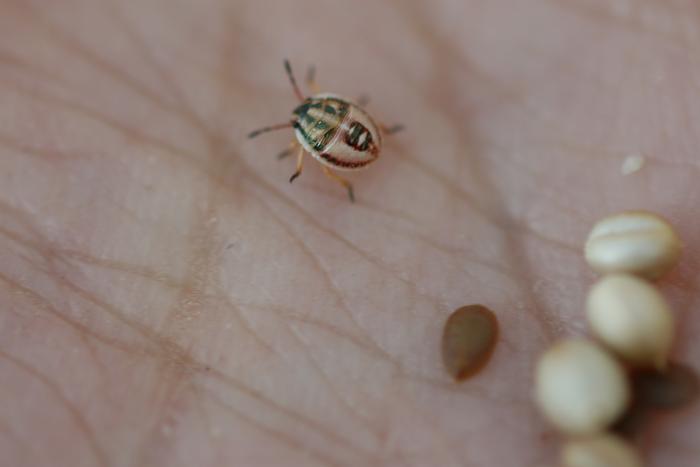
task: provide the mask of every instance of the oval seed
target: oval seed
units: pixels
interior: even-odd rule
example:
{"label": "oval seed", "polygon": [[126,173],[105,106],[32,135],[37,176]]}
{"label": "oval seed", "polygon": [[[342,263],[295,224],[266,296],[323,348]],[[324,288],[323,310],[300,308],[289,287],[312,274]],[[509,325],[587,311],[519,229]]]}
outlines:
{"label": "oval seed", "polygon": [[633,390],[632,400],[633,398],[633,403],[627,410],[615,423],[610,429],[615,434],[629,440],[634,440],[643,433],[643,429],[649,425],[653,411],[647,406],[634,399],[636,394]]}
{"label": "oval seed", "polygon": [[442,358],[448,373],[454,377],[456,381],[461,381],[473,375],[483,368],[490,358],[496,345],[499,330],[497,319],[492,311],[481,305],[468,305],[460,308],[453,312],[446,322],[443,333],[442,342]]}
{"label": "oval seed", "polygon": [[663,372],[648,370],[636,373],[632,377],[635,398],[638,403],[650,408],[661,410],[675,410],[687,406],[696,400],[700,392],[700,385],[696,372],[690,367],[681,364],[671,363]]}
{"label": "oval seed", "polygon": [[692,368],[682,364],[670,363],[663,372],[649,369],[633,372],[631,376],[632,397],[634,401],[632,405],[622,417],[618,420],[613,428],[614,432],[628,439],[633,439],[641,433],[643,428],[649,425],[651,416],[660,411],[678,410],[691,404],[697,399],[700,392],[700,385],[697,374]]}
{"label": "oval seed", "polygon": [[600,273],[623,272],[635,274],[651,279],[657,278],[675,265],[680,254],[681,246],[680,241],[671,225],[655,214],[644,212],[627,212],[601,219],[594,227],[589,235],[585,247],[585,257],[591,268]]}
{"label": "oval seed", "polygon": [[635,366],[653,366],[660,369],[666,364],[674,333],[674,321],[673,316],[663,297],[654,286],[643,280],[629,274],[613,274],[605,277],[593,286],[587,298],[587,315],[593,334],[606,346],[622,358]]}
{"label": "oval seed", "polygon": [[593,437],[573,440],[567,442],[563,449],[562,456],[563,467],[642,467],[643,464],[639,454],[632,446],[623,440],[613,435],[608,434],[604,434]]}
{"label": "oval seed", "polygon": [[620,364],[601,348],[591,342],[580,339],[568,339],[556,344],[541,356],[536,368],[535,387],[536,402],[547,418],[560,430],[574,434],[589,434],[603,430],[618,418],[627,408],[629,401],[629,391],[628,382]]}

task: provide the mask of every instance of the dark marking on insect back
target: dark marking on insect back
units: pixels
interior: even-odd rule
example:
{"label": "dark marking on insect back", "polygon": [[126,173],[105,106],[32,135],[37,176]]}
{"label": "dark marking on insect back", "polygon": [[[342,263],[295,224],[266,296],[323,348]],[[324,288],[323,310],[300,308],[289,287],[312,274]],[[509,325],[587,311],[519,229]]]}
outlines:
{"label": "dark marking on insect back", "polygon": [[345,136],[345,141],[348,145],[357,150],[363,152],[368,150],[373,141],[371,133],[366,127],[359,122],[353,120]]}
{"label": "dark marking on insect back", "polygon": [[324,131],[316,128],[314,133],[312,133],[308,130],[314,130],[313,126],[303,126],[298,124],[294,126],[301,132],[303,137],[314,150],[321,151],[326,147],[331,140],[336,130],[335,128],[328,129]]}
{"label": "dark marking on insect back", "polygon": [[306,142],[316,151],[323,151],[333,138],[338,130],[340,123],[349,110],[349,104],[339,99],[333,98],[318,98],[310,97],[294,109],[293,113],[296,117],[295,124],[295,128],[299,131]]}
{"label": "dark marking on insect back", "polygon": [[301,117],[307,113],[309,108],[310,104],[309,102],[304,102],[293,110],[293,114],[298,116]]}
{"label": "dark marking on insect back", "polygon": [[347,161],[339,159],[331,154],[327,153],[319,153],[320,157],[328,162],[334,166],[348,168],[359,168],[365,166],[374,161],[374,159],[370,159],[357,161]]}

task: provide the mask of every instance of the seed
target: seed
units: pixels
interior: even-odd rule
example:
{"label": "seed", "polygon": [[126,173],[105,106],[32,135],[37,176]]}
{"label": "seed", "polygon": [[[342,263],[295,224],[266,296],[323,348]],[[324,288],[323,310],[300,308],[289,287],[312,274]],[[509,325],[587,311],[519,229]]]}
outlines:
{"label": "seed", "polygon": [[628,439],[632,439],[638,436],[644,427],[649,426],[652,415],[661,411],[677,410],[692,404],[698,397],[700,390],[700,385],[697,374],[692,368],[682,364],[670,363],[663,372],[657,370],[649,369],[636,371],[631,374],[631,380],[633,404],[615,424],[612,430],[617,434]]}
{"label": "seed", "polygon": [[675,410],[687,406],[696,400],[700,391],[700,386],[696,372],[690,367],[680,364],[671,363],[663,372],[647,370],[636,373],[632,378],[635,397],[638,403],[650,408],[661,410]]}
{"label": "seed", "polygon": [[644,280],[628,274],[613,274],[605,277],[595,284],[588,295],[587,304],[588,319],[593,333],[603,344],[619,356],[635,366],[652,366],[660,369],[665,366],[674,335],[674,319],[662,295],[654,287]]}
{"label": "seed", "polygon": [[594,437],[571,440],[565,444],[562,454],[563,467],[642,467],[642,461],[639,454],[630,444],[614,435],[607,434],[603,434]]}
{"label": "seed", "polygon": [[568,339],[556,344],[541,356],[536,368],[535,383],[535,400],[546,417],[560,430],[574,434],[589,434],[603,430],[618,418],[626,409],[629,401],[629,389],[627,380],[620,364],[604,350],[589,341],[578,339]]}
{"label": "seed", "polygon": [[632,397],[634,401],[624,414],[619,418],[611,428],[612,432],[626,439],[632,440],[640,436],[644,428],[648,426],[650,422],[651,415],[653,415],[652,410],[647,406],[634,399],[636,394],[633,392]]}
{"label": "seed", "polygon": [[626,176],[637,172],[643,168],[645,163],[645,159],[642,155],[636,154],[630,154],[625,158],[621,167],[621,172],[623,176]]}
{"label": "seed", "polygon": [[592,229],[585,246],[585,257],[591,268],[600,273],[625,272],[642,276],[651,279],[658,278],[676,264],[681,250],[680,241],[671,225],[655,214],[644,212],[627,212],[601,219]]}
{"label": "seed", "polygon": [[456,381],[461,381],[475,374],[484,367],[491,357],[497,341],[499,329],[497,319],[492,311],[481,305],[468,305],[460,308],[452,313],[445,324],[442,340],[442,353],[443,361],[448,373],[454,377]]}

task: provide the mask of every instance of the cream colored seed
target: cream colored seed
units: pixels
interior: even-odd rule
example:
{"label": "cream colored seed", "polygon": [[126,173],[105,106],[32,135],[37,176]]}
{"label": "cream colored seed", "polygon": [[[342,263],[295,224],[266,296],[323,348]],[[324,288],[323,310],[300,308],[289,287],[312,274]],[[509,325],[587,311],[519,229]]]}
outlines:
{"label": "cream colored seed", "polygon": [[562,459],[563,467],[642,467],[643,463],[638,453],[633,447],[623,440],[616,436],[608,434],[604,434],[593,437],[578,439],[567,442],[562,451]]}
{"label": "cream colored seed", "polygon": [[547,418],[560,430],[573,434],[590,434],[603,430],[619,417],[628,406],[629,398],[628,382],[620,364],[604,350],[591,342],[580,339],[571,339],[558,342],[542,356],[537,364],[535,382],[535,393],[536,401]]}
{"label": "cream colored seed", "polygon": [[680,241],[670,224],[655,214],[644,212],[627,212],[601,219],[592,229],[585,246],[585,257],[591,268],[600,273],[622,272],[635,274],[651,279],[658,278],[676,264],[681,250]]}
{"label": "cream colored seed", "polygon": [[663,297],[656,288],[644,280],[628,274],[613,274],[605,277],[595,284],[589,293],[587,301],[587,315],[593,334],[607,347],[622,358],[635,366],[651,366],[662,370],[666,365],[674,333],[674,321],[673,316]]}

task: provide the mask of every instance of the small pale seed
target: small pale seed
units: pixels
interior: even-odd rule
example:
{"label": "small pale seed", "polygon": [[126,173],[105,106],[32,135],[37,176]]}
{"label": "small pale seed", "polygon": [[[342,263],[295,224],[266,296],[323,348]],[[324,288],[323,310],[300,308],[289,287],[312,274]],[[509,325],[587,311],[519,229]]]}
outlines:
{"label": "small pale seed", "polygon": [[620,364],[603,349],[591,342],[581,339],[568,339],[556,344],[541,356],[536,368],[535,383],[535,396],[537,404],[550,422],[562,431],[573,434],[591,434],[603,430],[614,422],[627,408],[629,401],[629,390],[627,378]]}
{"label": "small pale seed", "polygon": [[681,246],[680,240],[670,224],[655,214],[637,211],[618,214],[603,219],[594,226],[585,244],[585,257],[591,268],[600,273],[625,272],[651,279],[658,278],[675,265],[680,254]]}
{"label": "small pale seed", "polygon": [[640,455],[631,445],[619,437],[609,434],[603,434],[592,437],[570,440],[565,445],[562,452],[562,459],[563,467],[642,467],[643,465]]}
{"label": "small pale seed", "polygon": [[621,167],[621,171],[622,175],[626,176],[637,172],[642,169],[645,163],[645,159],[642,155],[636,154],[630,154],[625,158]]}
{"label": "small pale seed", "polygon": [[481,305],[468,305],[460,308],[453,312],[445,323],[442,340],[442,357],[447,372],[457,381],[461,381],[475,374],[483,368],[489,360],[497,342],[499,329],[497,319],[492,311]]}
{"label": "small pale seed", "polygon": [[661,368],[665,366],[674,335],[674,321],[673,316],[663,297],[656,288],[646,281],[628,274],[612,274],[602,278],[590,290],[587,300],[587,316],[593,335],[607,347],[626,361],[636,366]]}

